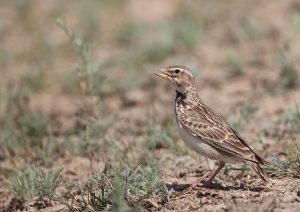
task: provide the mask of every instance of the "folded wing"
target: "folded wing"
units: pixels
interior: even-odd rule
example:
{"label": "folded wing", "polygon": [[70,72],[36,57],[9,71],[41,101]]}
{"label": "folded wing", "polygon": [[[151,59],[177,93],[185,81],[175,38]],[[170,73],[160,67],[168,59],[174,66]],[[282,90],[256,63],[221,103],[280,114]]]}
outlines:
{"label": "folded wing", "polygon": [[211,110],[203,105],[196,105],[192,108],[186,108],[182,114],[180,109],[176,110],[179,123],[183,127],[193,135],[199,138],[206,143],[214,148],[240,158],[244,160],[249,161],[256,163],[264,163],[264,160],[253,151],[246,143],[237,132],[232,129],[221,117],[216,114]]}

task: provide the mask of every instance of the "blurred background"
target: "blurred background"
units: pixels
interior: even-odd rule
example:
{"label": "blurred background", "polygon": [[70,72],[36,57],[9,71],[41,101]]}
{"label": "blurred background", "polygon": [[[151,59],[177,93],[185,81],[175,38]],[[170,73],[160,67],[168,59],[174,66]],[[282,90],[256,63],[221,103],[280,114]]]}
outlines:
{"label": "blurred background", "polygon": [[[29,176],[46,176],[49,170],[56,170],[57,178],[53,178],[51,203],[56,188],[63,189],[67,183],[81,183],[90,177],[95,170],[101,172],[106,165],[135,170],[138,165],[146,170],[150,167],[154,174],[153,167],[162,171],[158,174],[164,182],[172,183],[179,176],[186,176],[205,161],[183,145],[176,132],[173,110],[174,92],[166,82],[154,78],[151,73],[154,69],[171,65],[181,64],[191,68],[197,76],[197,87],[204,102],[227,119],[229,123],[243,135],[251,146],[265,157],[272,155],[280,160],[286,160],[289,147],[299,142],[300,114],[297,106],[300,102],[299,72],[300,66],[300,2],[295,0],[280,1],[240,0],[220,1],[164,0],[107,0],[75,1],[55,0],[50,1],[2,0],[0,6],[0,170],[1,196],[6,196],[2,203],[2,208],[15,207],[20,199],[22,207],[41,193],[37,185],[30,184]],[[112,200],[101,208],[111,206],[111,201],[131,205],[122,198]],[[64,204],[56,198],[51,207]],[[300,150],[297,157],[300,171]],[[298,171],[285,171],[292,175]],[[11,200],[7,196],[18,199]]]}

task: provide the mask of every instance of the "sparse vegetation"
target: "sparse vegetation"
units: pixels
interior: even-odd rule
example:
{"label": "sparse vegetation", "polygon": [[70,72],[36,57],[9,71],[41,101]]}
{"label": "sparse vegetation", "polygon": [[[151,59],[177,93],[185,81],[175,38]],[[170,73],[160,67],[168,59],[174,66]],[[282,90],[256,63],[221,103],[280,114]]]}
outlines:
{"label": "sparse vegetation", "polygon": [[[286,153],[288,159],[286,160],[282,160],[278,158],[274,157],[271,157],[270,160],[271,161],[270,166],[266,167],[271,176],[288,177],[292,177],[299,178],[300,174],[300,149],[298,145],[299,144],[295,144],[293,148],[288,149]],[[297,143],[297,141],[294,142]]]}
{"label": "sparse vegetation", "polygon": [[280,72],[279,81],[279,85],[286,89],[291,89],[298,85],[299,78],[299,74],[297,69],[296,68],[293,64],[285,55],[281,54],[280,58],[279,56],[280,66]]}
{"label": "sparse vegetation", "polygon": [[51,124],[47,115],[37,112],[31,111],[28,107],[28,99],[29,93],[25,90],[20,90],[20,87],[12,90],[7,89],[4,97],[5,101],[3,109],[7,115],[3,120],[0,125],[2,133],[0,142],[3,147],[1,154],[9,157],[19,159],[24,157],[24,159],[28,158],[28,160],[37,159],[50,164],[52,161],[53,146],[54,138],[49,131],[51,127]]}
{"label": "sparse vegetation", "polygon": [[199,41],[201,41],[202,36],[202,24],[192,12],[191,10],[187,10],[176,16],[175,21],[174,32],[177,43],[182,45],[189,50],[195,49]]}
{"label": "sparse vegetation", "polygon": [[244,73],[245,63],[244,59],[241,56],[241,55],[236,52],[232,51],[227,51],[225,55],[225,61],[226,67],[227,65],[230,71],[231,71],[233,75],[242,75]]}
{"label": "sparse vegetation", "polygon": [[55,170],[51,170],[47,173],[40,168],[36,167],[28,167],[24,170],[16,170],[16,177],[13,178],[9,184],[12,190],[20,197],[25,200],[30,198],[36,195],[40,198],[44,198],[53,199],[55,195],[56,190],[61,180],[60,172],[61,174],[62,169]]}
{"label": "sparse vegetation", "polygon": [[253,20],[243,19],[241,19],[239,20],[240,26],[246,38],[250,40],[254,40],[259,38],[263,36],[265,33],[264,29],[255,21]]}
{"label": "sparse vegetation", "polygon": [[237,108],[227,119],[229,123],[232,128],[238,131],[242,130],[249,120],[255,115],[258,110],[258,108],[254,106],[248,105],[244,106],[242,106]]}
{"label": "sparse vegetation", "polygon": [[[299,136],[295,136],[297,137],[293,139],[293,143],[290,147],[285,147],[285,153],[287,157],[287,160],[283,160],[276,157],[271,157],[270,159],[271,163],[269,167],[268,168],[269,173],[275,176],[279,176],[281,177],[285,176],[294,177],[299,177],[300,175],[300,153],[299,140]],[[299,134],[300,124],[300,111],[298,106],[296,103],[296,107],[290,110],[287,110],[279,120],[279,124],[282,130],[291,134]]]}
{"label": "sparse vegetation", "polygon": [[[146,203],[144,201],[152,195],[158,195],[159,201],[165,202],[169,199],[169,194],[162,180],[162,178],[158,170],[157,164],[152,164],[144,168],[137,167],[133,170],[128,168],[114,167],[107,163],[103,171],[104,172],[95,172],[86,183],[70,186],[65,196],[61,201],[72,211],[83,210],[92,210],[97,211],[106,209],[110,209],[116,211],[122,211],[132,209],[137,209],[137,205],[142,205]],[[77,196],[81,197],[78,200]]]}
{"label": "sparse vegetation", "polygon": [[[273,2],[263,1],[253,10],[253,4],[238,0],[234,2],[210,1],[176,1],[168,2],[120,0],[107,0],[75,1],[71,4],[57,1],[16,1],[3,0],[1,7],[0,36],[0,72],[0,211],[26,210],[31,211],[45,210],[80,211],[112,211],[225,210],[240,211],[240,207],[250,206],[249,210],[261,209],[261,202],[267,210],[293,210],[292,205],[299,207],[299,197],[294,193],[298,182],[292,178],[299,178],[299,141],[300,117],[297,94],[299,90],[299,2],[291,0]],[[263,188],[256,177],[245,177],[252,172],[243,167],[241,175],[232,165],[235,170],[222,173],[216,178],[215,185],[204,190],[200,188],[189,195],[177,196],[187,185],[204,173],[205,163],[193,154],[179,138],[173,114],[172,101],[168,85],[157,81],[150,74],[154,69],[173,64],[180,64],[192,67],[194,72],[198,72],[197,86],[204,101],[228,118],[228,122],[240,133],[250,146],[262,156],[274,155],[266,169],[278,183],[273,190],[265,189],[262,196],[258,191]],[[274,196],[274,201],[267,204],[266,196]],[[258,141],[258,134],[263,138]]]}
{"label": "sparse vegetation", "polygon": [[281,116],[278,122],[282,129],[286,131],[299,132],[300,130],[300,110],[297,104],[296,103],[296,107],[288,110]]}
{"label": "sparse vegetation", "polygon": [[80,86],[82,94],[85,99],[85,102],[89,111],[92,116],[97,116],[100,108],[100,101],[101,87],[95,85],[102,85],[107,77],[103,74],[98,75],[95,73],[99,72],[100,66],[101,64],[92,61],[89,48],[89,45],[85,43],[82,39],[60,19],[57,19],[56,23],[60,28],[64,30],[76,48],[78,52],[80,57],[80,61],[77,65],[78,70],[77,75],[79,79]]}

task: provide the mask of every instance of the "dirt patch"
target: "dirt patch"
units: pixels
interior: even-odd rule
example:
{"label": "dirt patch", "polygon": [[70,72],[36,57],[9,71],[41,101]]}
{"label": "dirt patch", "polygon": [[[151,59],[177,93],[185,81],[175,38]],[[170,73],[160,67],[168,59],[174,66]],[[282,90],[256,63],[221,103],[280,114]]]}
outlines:
{"label": "dirt patch", "polygon": [[[5,1],[0,9],[4,20],[0,22],[0,64],[2,77],[0,81],[0,108],[1,144],[4,148],[0,149],[0,211],[55,211],[66,206],[57,201],[37,200],[37,196],[25,202],[8,188],[7,183],[13,178],[15,169],[23,170],[26,165],[42,166],[46,170],[62,168],[62,180],[56,191],[64,193],[68,184],[82,184],[97,171],[103,172],[106,162],[121,163],[134,168],[157,161],[170,196],[168,202],[158,201],[156,196],[150,196],[141,203],[142,207],[150,211],[300,211],[300,181],[295,174],[293,179],[289,175],[272,176],[276,184],[266,189],[252,172],[245,167],[228,165],[217,177],[211,187],[198,187],[190,193],[181,193],[209,168],[203,158],[187,148],[179,138],[175,127],[174,104],[175,94],[169,85],[152,77],[151,73],[155,68],[180,63],[191,67],[197,75],[197,87],[202,100],[231,123],[254,150],[267,159],[274,157],[289,163],[288,149],[299,143],[299,134],[295,110],[300,101],[300,85],[293,81],[299,74],[299,2],[291,0],[271,2],[256,0],[250,2],[238,1],[223,3],[216,1],[199,2],[185,1],[122,1],[109,1],[78,2],[71,5],[55,1],[45,4],[38,1],[27,3]],[[55,24],[56,17],[65,17],[66,21],[83,40],[92,42],[88,46],[97,58],[91,63],[92,56],[87,56],[88,70],[86,74],[95,98],[99,97],[99,116],[96,120],[89,118],[84,108],[84,99],[81,95],[76,72],[81,64],[76,50],[67,37]],[[40,122],[37,114],[47,117],[47,122]],[[31,73],[36,71],[42,71],[41,79]],[[32,113],[29,120],[23,117],[28,113]],[[282,79],[291,83],[282,84]],[[39,131],[45,131],[45,135],[40,135]],[[109,205],[113,205],[111,196]]]}
{"label": "dirt patch", "polygon": [[10,201],[8,205],[6,207],[2,208],[2,211],[16,211],[20,210],[21,211],[25,210],[25,204],[24,200],[21,199],[16,197],[13,197]]}

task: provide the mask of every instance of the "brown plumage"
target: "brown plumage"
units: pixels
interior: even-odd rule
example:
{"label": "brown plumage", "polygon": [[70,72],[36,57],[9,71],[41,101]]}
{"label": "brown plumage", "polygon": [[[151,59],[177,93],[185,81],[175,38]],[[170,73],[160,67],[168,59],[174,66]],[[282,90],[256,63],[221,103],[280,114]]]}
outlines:
{"label": "brown plumage", "polygon": [[[272,181],[258,164],[264,164],[266,160],[264,160],[250,148],[237,132],[230,127],[224,120],[224,119],[215,113],[201,101],[195,87],[195,81],[192,72],[187,68],[183,66],[171,66],[154,73],[157,75],[170,81],[174,85],[176,92],[175,107],[176,119],[179,133],[186,144],[203,156],[219,161],[219,165],[211,172],[211,175],[207,182],[211,183],[214,178],[223,167],[226,162],[235,163],[243,162],[249,165],[262,181],[265,185],[269,185]],[[201,178],[192,185],[192,189],[197,184],[204,178]]]}

